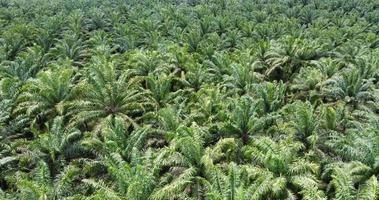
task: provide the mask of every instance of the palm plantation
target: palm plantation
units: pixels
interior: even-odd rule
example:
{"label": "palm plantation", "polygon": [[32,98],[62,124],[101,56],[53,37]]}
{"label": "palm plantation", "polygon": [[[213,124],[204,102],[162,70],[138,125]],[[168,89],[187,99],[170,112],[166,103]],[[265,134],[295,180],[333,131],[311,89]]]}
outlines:
{"label": "palm plantation", "polygon": [[379,3],[374,0],[240,0],[146,0],[79,0],[0,0],[0,199],[48,200],[53,199],[82,200],[86,199],[155,200],[255,200],[263,199],[346,200],[379,200]]}

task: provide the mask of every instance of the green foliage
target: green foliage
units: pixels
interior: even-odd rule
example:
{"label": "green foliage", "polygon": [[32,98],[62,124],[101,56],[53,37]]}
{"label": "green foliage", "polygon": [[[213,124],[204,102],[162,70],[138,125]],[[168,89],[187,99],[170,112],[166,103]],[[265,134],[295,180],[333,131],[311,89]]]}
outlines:
{"label": "green foliage", "polygon": [[103,120],[109,117],[113,118],[117,116],[123,118],[127,123],[136,125],[135,119],[130,118],[133,115],[137,115],[142,114],[150,100],[146,92],[141,91],[141,87],[138,85],[139,79],[131,76],[131,72],[127,71],[120,73],[116,68],[114,63],[106,60],[105,58],[101,58],[98,60],[94,60],[94,64],[90,67],[85,79],[77,85],[75,93],[77,93],[79,98],[73,102],[72,112],[74,113],[74,117],[70,120],[74,124],[89,123],[93,122],[98,123],[101,125]]}
{"label": "green foliage", "polygon": [[128,0],[0,0],[0,199],[59,199],[196,200],[299,199],[311,200],[336,199],[379,199],[379,31],[378,3],[374,0],[255,0],[251,1],[221,0]]}
{"label": "green foliage", "polygon": [[267,196],[273,198],[290,198],[293,192],[291,189],[291,185],[298,187],[298,188],[305,199],[310,198],[313,196],[323,200],[324,196],[323,192],[318,189],[318,182],[317,177],[320,172],[319,165],[304,158],[298,158],[297,155],[304,146],[300,143],[294,141],[290,138],[276,142],[267,137],[260,137],[253,141],[252,145],[246,147],[245,154],[246,158],[252,161],[256,166],[252,167],[249,172],[255,181],[253,184],[254,186],[251,192],[253,193],[252,198],[257,199],[262,199]]}
{"label": "green foliage", "polygon": [[15,112],[25,112],[29,115],[44,119],[54,117],[58,115],[65,115],[69,101],[72,100],[72,96],[73,96],[71,91],[73,87],[72,81],[73,71],[69,69],[41,72],[36,79],[30,81],[26,83],[23,88],[24,92],[19,96],[18,101],[18,108],[16,108]]}
{"label": "green foliage", "polygon": [[352,102],[353,103],[358,103],[367,101],[373,98],[370,91],[372,87],[372,79],[364,79],[359,70],[354,68],[343,72],[341,76],[336,77],[325,82],[325,85],[331,85],[325,88],[325,92],[327,96],[336,99],[344,99],[348,103]]}
{"label": "green foliage", "polygon": [[[334,195],[335,199],[354,199],[358,198],[367,199],[374,199],[378,197],[378,182],[377,178],[373,173],[372,169],[360,162],[353,161],[349,163],[334,163],[329,165],[325,171],[323,176],[325,177],[330,176],[331,180],[330,183],[330,187],[334,189]],[[355,186],[356,183],[361,183],[358,189]]]}

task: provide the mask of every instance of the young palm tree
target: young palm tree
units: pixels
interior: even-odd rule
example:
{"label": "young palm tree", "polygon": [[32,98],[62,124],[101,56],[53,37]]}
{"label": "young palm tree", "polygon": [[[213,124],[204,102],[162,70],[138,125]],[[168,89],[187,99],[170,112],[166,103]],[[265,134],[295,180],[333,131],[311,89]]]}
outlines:
{"label": "young palm tree", "polygon": [[348,134],[342,135],[337,133],[331,134],[329,139],[326,144],[329,147],[330,151],[341,157],[345,160],[354,161],[354,160],[359,161],[371,167],[375,170],[379,170],[379,142],[378,131],[374,129],[362,130],[352,129],[347,131]]}
{"label": "young palm tree", "polygon": [[[312,105],[308,102],[305,103],[301,102],[296,102],[292,105],[294,109],[289,112],[294,114],[290,117],[291,121],[291,126],[294,128],[296,137],[304,144],[306,149],[315,149],[319,138],[319,134],[317,130],[319,130],[320,125],[318,119],[317,121],[318,117],[315,113],[315,111]],[[290,114],[288,113],[288,115],[292,115]]]}
{"label": "young palm tree", "polygon": [[[87,198],[92,199],[126,199],[149,199],[150,194],[152,193],[156,182],[155,174],[157,171],[153,165],[153,161],[151,157],[147,151],[145,158],[135,158],[137,160],[129,164],[122,159],[120,155],[116,153],[112,153],[102,158],[102,164],[106,167],[107,171],[111,177],[113,183],[109,184],[105,183],[100,180],[92,179],[84,179],[81,181],[95,189],[94,193]],[[143,155],[137,155],[140,156],[145,156]]]}
{"label": "young palm tree", "polygon": [[31,51],[30,54],[26,53],[22,56],[17,57],[14,61],[7,61],[2,63],[2,67],[0,70],[0,75],[2,78],[9,79],[17,79],[15,80],[22,82],[20,83],[25,83],[28,79],[33,78],[35,78],[36,74],[41,70],[43,64],[42,63],[38,63],[36,57],[38,57],[37,55],[33,55]]}
{"label": "young palm tree", "polygon": [[232,110],[228,115],[229,115],[229,120],[225,124],[223,128],[226,135],[227,134],[237,134],[242,140],[243,144],[248,144],[250,140],[250,138],[251,130],[255,128],[254,126],[256,121],[257,121],[256,116],[257,115],[256,110],[257,108],[251,97],[247,96],[243,96],[240,100],[233,101],[232,105],[234,105],[233,109]]}
{"label": "young palm tree", "polygon": [[44,159],[49,168],[49,174],[54,178],[59,172],[64,165],[71,160],[77,158],[81,157],[83,158],[92,156],[90,155],[92,154],[79,143],[82,137],[82,133],[78,130],[74,129],[69,129],[65,128],[62,117],[56,117],[53,121],[51,126],[46,133],[37,132],[35,133],[38,138],[34,142],[30,144],[32,149],[34,149],[41,153],[41,158]]}
{"label": "young palm tree", "polygon": [[56,179],[53,179],[50,174],[47,164],[42,161],[40,161],[37,166],[33,171],[33,176],[31,178],[21,173],[16,175],[15,180],[17,187],[18,194],[17,192],[16,198],[23,199],[42,200],[55,199],[59,199],[74,195],[76,191],[71,189],[74,187],[74,184],[80,174],[79,168],[69,165],[66,167]]}
{"label": "young palm tree", "polygon": [[[373,173],[371,168],[363,164],[364,163],[354,161],[349,163],[335,163],[328,165],[326,170],[324,172],[323,177],[330,180],[329,186],[328,188],[334,192],[330,192],[335,199],[347,199],[345,200],[354,199],[377,199],[379,196],[379,183],[377,177]],[[356,187],[357,183],[359,183],[359,188]]]}
{"label": "young palm tree", "polygon": [[[123,157],[122,158],[126,160],[131,160],[132,156],[135,151],[141,151],[146,148],[148,144],[148,140],[153,137],[156,132],[148,126],[139,128],[134,130],[130,132],[124,122],[123,118],[117,117],[114,119],[109,119],[101,131],[101,134],[96,133],[98,132],[89,133],[85,139],[81,143],[88,149],[90,149],[94,152],[99,155],[107,155],[111,153],[116,153]],[[103,141],[107,141],[104,146]]]}
{"label": "young palm tree", "polygon": [[224,100],[227,98],[225,89],[223,89],[219,86],[206,85],[202,88],[194,95],[196,99],[196,103],[188,105],[191,109],[191,117],[188,117],[194,119],[199,125],[203,126],[207,126],[211,132],[213,131],[218,132],[222,127],[224,122],[227,118],[227,108],[226,110],[227,105]]}
{"label": "young palm tree", "polygon": [[153,193],[151,197],[153,199],[165,199],[190,198],[205,199],[204,190],[207,183],[206,177],[207,170],[203,160],[204,152],[203,139],[206,133],[195,125],[194,127],[184,127],[177,131],[177,136],[171,141],[169,146],[162,150],[158,156],[156,162],[163,170],[161,169],[162,177],[157,189]]}
{"label": "young palm tree", "polygon": [[273,46],[273,49],[271,49],[267,56],[268,56],[267,62],[270,66],[265,73],[267,76],[272,77],[277,80],[281,80],[286,81],[290,80],[294,74],[299,72],[300,68],[304,65],[308,63],[312,60],[316,60],[323,56],[323,47],[318,44],[314,42],[305,41],[299,38],[287,37],[282,41],[284,45],[278,46]]}
{"label": "young palm tree", "polygon": [[168,104],[172,102],[176,102],[181,101],[177,99],[185,99],[185,90],[180,89],[176,91],[173,91],[174,81],[174,77],[171,76],[173,75],[158,74],[160,75],[149,74],[146,78],[146,87],[154,100],[157,108],[163,107]]}
{"label": "young palm tree", "polygon": [[73,85],[72,81],[73,77],[73,70],[67,69],[62,70],[50,71],[41,72],[36,79],[30,80],[23,88],[23,93],[19,96],[18,101],[18,108],[14,111],[17,113],[25,112],[29,115],[35,118],[37,124],[41,125],[49,119],[58,115],[65,115],[69,100],[72,100],[72,91]]}
{"label": "young palm tree", "polygon": [[299,73],[294,79],[292,84],[290,88],[290,90],[295,92],[296,93],[296,97],[295,98],[303,99],[308,98],[307,100],[312,101],[310,102],[315,102],[320,99],[318,98],[322,95],[319,95],[322,83],[325,81],[325,77],[323,73],[318,69],[310,68],[304,68],[300,69]]}
{"label": "young palm tree", "polygon": [[279,82],[267,82],[255,85],[255,95],[256,95],[258,99],[256,104],[259,108],[258,110],[260,115],[264,115],[273,112],[277,111],[285,104],[286,90],[286,86],[281,81]]}
{"label": "young palm tree", "polygon": [[207,192],[207,198],[214,200],[243,200],[252,198],[249,186],[253,185],[249,182],[247,175],[247,171],[244,166],[240,167],[232,162],[227,166],[228,168],[227,173],[223,173],[219,169],[211,182]]}
{"label": "young palm tree", "polygon": [[50,58],[68,60],[77,66],[83,66],[85,61],[89,55],[87,49],[87,45],[80,36],[67,32],[62,39],[58,40],[55,46],[52,48],[48,54]]}
{"label": "young palm tree", "polygon": [[335,100],[343,100],[351,104],[352,102],[353,106],[358,106],[358,102],[364,102],[374,98],[371,92],[372,86],[373,84],[372,79],[363,79],[362,75],[358,69],[354,68],[344,72],[338,76],[337,76],[324,82],[324,87],[322,88],[323,92],[326,96]]}
{"label": "young palm tree", "polygon": [[253,189],[251,190],[253,199],[282,198],[294,198],[298,195],[302,195],[304,199],[325,199],[325,194],[318,188],[319,182],[317,178],[320,172],[319,165],[304,158],[299,157],[299,151],[303,149],[303,145],[301,143],[294,141],[290,138],[276,142],[268,137],[259,137],[253,140],[251,145],[246,147],[245,151],[245,155],[247,159],[252,161],[255,166],[250,173],[254,175]]}
{"label": "young palm tree", "polygon": [[0,62],[7,60],[14,60],[14,59],[17,55],[19,53],[30,43],[34,34],[34,29],[30,25],[24,24],[19,24],[15,25],[12,25],[8,27],[6,32],[2,33],[2,36],[0,40],[0,51],[1,53]]}
{"label": "young palm tree", "polygon": [[230,89],[232,93],[237,92],[242,95],[250,91],[253,86],[254,83],[258,82],[259,78],[259,75],[253,71],[253,69],[248,65],[241,65],[235,64],[231,66],[231,70],[230,75],[228,75],[223,78],[225,82],[224,85]]}
{"label": "young palm tree", "polygon": [[74,115],[71,120],[71,124],[91,123],[89,125],[102,126],[105,119],[119,117],[126,121],[124,122],[132,125],[137,126],[136,121],[148,107],[150,99],[145,91],[144,93],[139,85],[138,86],[139,79],[131,76],[131,71],[129,70],[121,72],[117,70],[115,65],[112,61],[108,61],[103,58],[95,58],[92,66],[90,66],[88,74],[85,78],[75,89],[79,98],[73,102],[70,111]]}

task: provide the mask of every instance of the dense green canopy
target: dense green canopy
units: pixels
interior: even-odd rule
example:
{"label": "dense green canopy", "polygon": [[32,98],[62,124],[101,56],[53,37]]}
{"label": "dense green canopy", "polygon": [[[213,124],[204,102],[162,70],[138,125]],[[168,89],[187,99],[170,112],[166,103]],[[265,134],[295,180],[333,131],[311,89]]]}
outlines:
{"label": "dense green canopy", "polygon": [[379,2],[375,0],[41,0],[0,0],[0,199],[48,200],[52,199],[93,200],[113,199],[138,200],[240,200],[292,199],[317,200],[325,199],[348,200],[379,200]]}

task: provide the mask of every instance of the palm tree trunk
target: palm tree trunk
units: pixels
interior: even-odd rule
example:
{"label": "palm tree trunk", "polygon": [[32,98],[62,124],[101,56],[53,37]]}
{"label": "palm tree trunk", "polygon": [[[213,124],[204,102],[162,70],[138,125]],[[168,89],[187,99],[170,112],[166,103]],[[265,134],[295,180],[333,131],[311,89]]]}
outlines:
{"label": "palm tree trunk", "polygon": [[247,132],[245,132],[242,136],[242,141],[244,145],[248,144],[249,140],[249,136]]}

